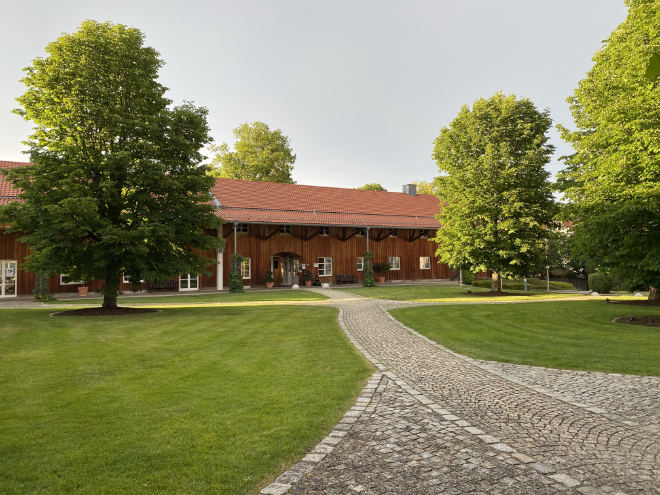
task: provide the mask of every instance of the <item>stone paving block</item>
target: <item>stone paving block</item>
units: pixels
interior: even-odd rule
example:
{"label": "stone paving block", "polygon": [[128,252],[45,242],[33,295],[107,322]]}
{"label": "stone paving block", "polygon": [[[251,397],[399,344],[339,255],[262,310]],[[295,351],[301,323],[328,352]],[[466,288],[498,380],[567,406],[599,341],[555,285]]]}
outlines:
{"label": "stone paving block", "polygon": [[267,495],[283,495],[287,493],[291,487],[291,485],[278,483],[274,483],[261,490],[260,494]]}

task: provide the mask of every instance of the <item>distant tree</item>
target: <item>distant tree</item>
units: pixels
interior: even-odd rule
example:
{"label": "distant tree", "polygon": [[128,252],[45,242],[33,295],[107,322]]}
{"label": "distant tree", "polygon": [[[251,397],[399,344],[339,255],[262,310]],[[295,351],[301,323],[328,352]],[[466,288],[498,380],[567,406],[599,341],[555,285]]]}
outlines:
{"label": "distant tree", "polygon": [[422,194],[435,195],[435,186],[434,182],[429,182],[421,180],[412,183],[417,185],[417,194]]}
{"label": "distant tree", "polygon": [[283,135],[280,129],[272,131],[264,122],[255,122],[251,124],[245,123],[233,130],[236,140],[234,147],[235,151],[231,151],[227,143],[217,146],[210,146],[211,151],[216,154],[212,162],[213,174],[218,177],[256,181],[295,183],[291,176],[296,158],[290,146],[289,138]]}
{"label": "distant tree", "polygon": [[63,35],[46,47],[47,57],[35,59],[25,70],[24,82],[28,91],[17,99],[22,107],[15,112],[36,124],[27,143],[33,165],[11,169],[8,176],[21,191],[21,200],[6,207],[2,215],[15,231],[22,231],[31,249],[25,267],[33,271],[50,275],[64,273],[77,280],[105,280],[103,307],[116,307],[121,273],[135,280],[165,277],[181,273],[202,273],[210,260],[198,253],[219,246],[217,238],[206,230],[218,226],[209,192],[212,180],[202,162],[201,148],[210,141],[206,109],[187,104],[169,109],[170,101],[164,95],[166,88],[157,82],[158,72],[163,63],[155,49],[143,46],[144,35],[138,30],[121,25],[85,21],[76,33]]}
{"label": "distant tree", "polygon": [[358,188],[358,189],[362,190],[379,191],[386,191],[386,190],[383,186],[378,183],[368,183],[364,185]]}
{"label": "distant tree", "polygon": [[546,135],[551,123],[548,111],[539,112],[530,100],[506,96],[499,92],[490,98],[477,100],[471,110],[466,104],[449,126],[442,129],[440,135],[435,141],[433,156],[442,175],[436,180],[438,194],[446,203],[438,217],[441,228],[437,230],[438,254],[449,266],[468,268],[474,271],[492,270],[492,292],[500,292],[499,276],[527,276],[534,272],[545,247],[546,230],[552,222],[555,209],[549,175],[545,168],[553,151]]}
{"label": "distant tree", "polygon": [[559,174],[559,185],[567,202],[565,216],[574,222],[573,233],[575,250],[598,271],[609,272],[629,290],[649,288],[649,300],[660,301],[660,271],[660,121],[660,81],[649,79],[647,70],[660,46],[660,3],[648,0],[628,0],[628,18],[614,30],[594,57],[594,65],[569,99],[573,117],[577,127],[576,132],[559,125],[563,138],[572,145],[575,153],[563,158],[567,167]]}

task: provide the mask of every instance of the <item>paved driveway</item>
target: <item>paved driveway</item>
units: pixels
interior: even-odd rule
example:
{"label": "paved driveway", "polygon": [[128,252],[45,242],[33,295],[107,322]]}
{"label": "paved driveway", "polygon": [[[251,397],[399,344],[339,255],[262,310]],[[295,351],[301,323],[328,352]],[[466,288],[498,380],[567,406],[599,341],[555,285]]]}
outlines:
{"label": "paved driveway", "polygon": [[269,487],[262,493],[321,494],[524,494],[579,493],[584,495],[604,493],[660,493],[660,436],[657,431],[660,406],[660,378],[553,370],[480,361],[457,355],[396,322],[377,302],[340,291],[320,290],[340,308],[343,328],[380,371],[371,381],[372,392],[367,407],[359,407],[339,439],[332,448],[318,447],[312,464],[299,463],[300,475],[281,479],[289,482]]}

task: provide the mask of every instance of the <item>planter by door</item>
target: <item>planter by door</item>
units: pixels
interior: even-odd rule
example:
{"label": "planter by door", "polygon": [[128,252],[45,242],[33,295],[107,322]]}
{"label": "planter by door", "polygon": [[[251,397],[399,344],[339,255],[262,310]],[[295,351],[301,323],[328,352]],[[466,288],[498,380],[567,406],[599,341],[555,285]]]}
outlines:
{"label": "planter by door", "polygon": [[305,284],[307,287],[311,287],[312,285],[312,280],[307,280],[306,279]]}
{"label": "planter by door", "polygon": [[88,295],[88,287],[86,286],[81,286],[77,288],[79,295],[79,296],[84,297]]}
{"label": "planter by door", "polygon": [[266,282],[266,288],[268,288],[269,289],[273,287],[273,283],[272,281],[270,282]]}
{"label": "planter by door", "polygon": [[378,283],[381,284],[385,284],[385,277],[383,276],[379,276],[377,277],[376,278]]}

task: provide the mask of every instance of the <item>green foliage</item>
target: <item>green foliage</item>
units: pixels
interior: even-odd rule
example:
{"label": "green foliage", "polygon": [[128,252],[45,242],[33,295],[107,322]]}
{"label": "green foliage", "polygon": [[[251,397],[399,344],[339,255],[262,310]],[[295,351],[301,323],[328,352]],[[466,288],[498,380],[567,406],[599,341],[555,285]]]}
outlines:
{"label": "green foliage", "polygon": [[309,281],[313,280],[313,276],[311,270],[308,269],[304,271],[303,277],[303,281]]}
{"label": "green foliage", "polygon": [[36,301],[46,303],[54,300],[54,297],[50,294],[48,286],[48,278],[45,274],[41,273],[37,273],[35,279],[35,287],[33,291],[34,299]]}
{"label": "green foliage", "polygon": [[440,135],[435,141],[433,156],[442,175],[436,179],[437,194],[447,203],[438,216],[441,226],[435,239],[439,246],[437,253],[449,266],[470,266],[475,272],[490,269],[505,276],[524,276],[532,273],[544,251],[547,226],[552,225],[555,208],[546,166],[554,149],[549,143],[546,135],[551,123],[548,109],[540,113],[530,100],[506,96],[499,92],[490,98],[477,100],[471,109],[465,105],[449,126],[442,129]]}
{"label": "green foliage", "polygon": [[372,266],[374,256],[373,252],[365,252],[363,256],[364,256],[363,276],[363,287],[375,287],[374,276],[374,270]]}
{"label": "green foliage", "polygon": [[391,267],[390,263],[385,262],[381,262],[379,263],[375,263],[373,266],[373,270],[374,272],[379,274],[383,274],[383,275],[390,271]]}
{"label": "green foliage", "polygon": [[244,258],[241,254],[236,253],[231,256],[231,263],[229,291],[231,293],[240,293],[244,292],[242,276],[242,265]]}
{"label": "green foliage", "polygon": [[588,283],[590,290],[603,294],[610,293],[614,285],[614,281],[608,274],[604,273],[597,272],[589,274],[588,279]]}
{"label": "green foliage", "polygon": [[475,278],[474,272],[470,270],[461,270],[462,274],[461,275],[463,284],[469,285],[473,285],[472,284]]}
{"label": "green foliage", "polygon": [[210,141],[206,110],[190,104],[169,108],[170,101],[164,95],[166,88],[157,82],[158,72],[163,63],[155,49],[143,46],[144,35],[138,30],[121,25],[85,21],[77,32],[63,35],[46,47],[47,57],[35,59],[25,70],[24,83],[28,90],[17,100],[22,107],[15,112],[36,125],[27,143],[33,165],[11,169],[7,175],[21,191],[22,201],[8,205],[2,215],[12,223],[12,230],[24,232],[31,249],[25,267],[29,270],[48,274],[67,273],[77,280],[105,280],[104,305],[115,306],[121,272],[134,280],[164,278],[182,273],[202,273],[212,261],[199,253],[219,246],[219,240],[209,231],[219,225],[210,200],[209,189],[213,182],[202,162],[201,148]]}
{"label": "green foliage", "polygon": [[648,62],[660,48],[660,5],[657,1],[641,0],[628,0],[628,18],[614,30],[593,58],[594,65],[569,99],[577,130],[573,131],[561,126],[562,137],[571,144],[576,153],[564,158],[567,167],[559,176],[559,185],[568,203],[564,215],[574,221],[574,246],[577,253],[588,261],[594,269],[611,273],[629,289],[660,286],[660,145],[660,81],[650,81],[645,74]]}
{"label": "green foliage", "polygon": [[660,74],[660,53],[656,52],[652,54],[645,74],[648,79],[653,80],[657,79]]}
{"label": "green foliage", "polygon": [[265,281],[268,282],[273,282],[274,280],[274,276],[272,271],[271,270],[267,270],[265,276]]}
{"label": "green foliage", "polygon": [[377,183],[368,183],[364,185],[358,188],[358,189],[362,190],[379,191],[386,191],[386,190],[381,184]]}
{"label": "green foliage", "polygon": [[291,175],[296,158],[290,146],[289,138],[282,134],[280,129],[271,131],[267,124],[258,121],[251,124],[245,123],[233,130],[236,140],[234,147],[235,151],[230,151],[228,143],[224,143],[219,146],[210,146],[211,151],[217,153],[212,161],[213,175],[218,177],[256,181],[294,183]]}
{"label": "green foliage", "polygon": [[436,186],[435,182],[429,182],[420,180],[413,182],[417,187],[417,194],[421,194],[436,195]]}
{"label": "green foliage", "polygon": [[[530,278],[527,280],[528,290],[546,290],[547,286],[546,279]],[[524,290],[524,282],[521,280],[514,280],[504,279],[502,282],[502,286],[504,290]],[[575,288],[570,282],[550,281],[550,290],[575,290]],[[491,279],[483,279],[476,278],[472,284],[475,287],[490,288],[492,283]]]}

